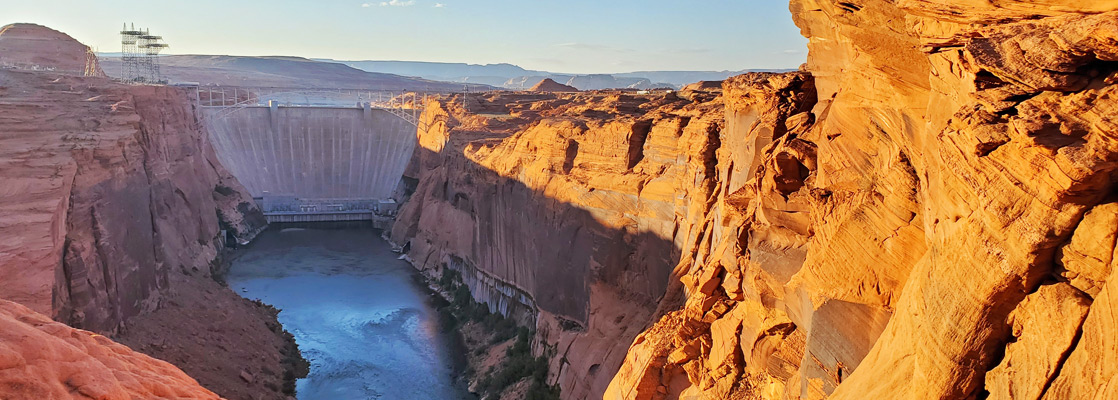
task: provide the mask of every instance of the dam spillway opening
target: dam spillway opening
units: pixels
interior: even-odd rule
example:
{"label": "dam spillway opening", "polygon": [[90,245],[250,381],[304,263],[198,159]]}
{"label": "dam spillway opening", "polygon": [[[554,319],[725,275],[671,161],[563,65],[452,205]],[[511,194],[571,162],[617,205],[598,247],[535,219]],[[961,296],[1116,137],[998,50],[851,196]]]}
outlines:
{"label": "dam spillway opening", "polygon": [[383,228],[396,211],[401,178],[416,144],[417,121],[422,105],[419,94],[333,91],[315,91],[299,94],[293,91],[268,92],[257,89],[223,89],[218,92],[199,88],[197,97],[202,116],[218,158],[252,195],[270,223],[372,221],[374,227]]}

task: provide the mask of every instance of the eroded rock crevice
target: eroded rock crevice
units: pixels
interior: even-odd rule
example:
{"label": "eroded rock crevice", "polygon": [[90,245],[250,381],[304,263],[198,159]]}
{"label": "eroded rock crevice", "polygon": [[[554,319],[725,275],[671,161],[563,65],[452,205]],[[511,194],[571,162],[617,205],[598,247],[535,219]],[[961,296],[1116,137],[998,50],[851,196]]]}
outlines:
{"label": "eroded rock crevice", "polygon": [[[738,101],[730,80],[724,93],[729,127],[751,126],[735,143],[724,138],[717,163],[729,167],[717,177],[728,190],[710,210],[721,213],[721,227],[742,229],[733,241],[707,239],[692,246],[695,256],[680,262],[687,301],[638,337],[607,394],[616,398],[727,398],[759,396],[766,398],[1064,398],[1097,395],[1086,388],[1105,391],[1114,368],[1101,359],[1115,356],[1109,340],[1097,336],[1111,323],[1097,312],[1113,305],[1100,299],[1112,270],[1114,214],[1105,199],[1113,192],[1118,151],[1109,92],[1114,90],[1111,63],[1116,41],[1110,39],[1118,14],[1082,5],[1044,10],[1022,3],[958,4],[959,13],[939,2],[858,2],[792,1],[792,13],[811,44],[808,64],[819,100],[805,116],[767,113],[763,103]],[[787,373],[756,368],[773,362],[749,358],[729,369],[723,360],[727,343],[747,354],[773,354],[772,347],[799,355]],[[768,335],[766,340],[744,340],[743,335],[784,317],[796,328],[791,335]],[[745,124],[759,115],[771,115],[791,132],[785,134]],[[1089,359],[1102,364],[1084,377],[1078,363]]]}

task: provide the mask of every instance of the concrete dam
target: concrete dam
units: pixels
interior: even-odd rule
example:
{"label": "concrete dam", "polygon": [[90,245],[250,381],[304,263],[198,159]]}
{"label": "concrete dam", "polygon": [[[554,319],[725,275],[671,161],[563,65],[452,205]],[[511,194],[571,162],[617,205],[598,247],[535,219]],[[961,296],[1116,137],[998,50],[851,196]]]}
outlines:
{"label": "concrete dam", "polygon": [[374,214],[390,214],[395,212],[395,204],[390,198],[396,189],[416,143],[416,125],[396,110],[373,107],[366,103],[360,107],[280,106],[273,103],[267,106],[201,107],[218,158],[249,191],[261,206],[270,222],[346,221],[375,219]]}

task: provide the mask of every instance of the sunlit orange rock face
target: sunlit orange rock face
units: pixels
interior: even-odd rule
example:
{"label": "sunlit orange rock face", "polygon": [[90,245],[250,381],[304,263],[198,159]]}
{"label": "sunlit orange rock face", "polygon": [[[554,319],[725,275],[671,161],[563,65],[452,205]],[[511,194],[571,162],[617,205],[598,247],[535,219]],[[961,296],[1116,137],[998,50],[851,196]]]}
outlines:
{"label": "sunlit orange rock face", "polygon": [[1074,398],[1108,399],[1118,397],[1118,347],[1113,274],[1118,205],[1114,191],[1118,161],[1118,7],[1115,1],[795,1],[790,9],[811,45],[803,73],[744,75],[719,84],[696,84],[676,97],[643,99],[597,94],[462,98],[426,114],[420,153],[408,176],[418,178],[415,195],[402,211],[392,238],[412,241],[411,258],[425,270],[464,264],[479,270],[477,282],[504,282],[530,296],[539,310],[537,352],[552,356],[551,379],[562,387],[564,398],[652,399],[691,398],[841,399]]}
{"label": "sunlit orange rock face", "polygon": [[172,365],[136,352],[105,337],[91,332],[71,328],[13,302],[0,299],[0,398],[17,400],[74,398],[79,399],[127,400],[136,399],[220,399],[217,395],[201,387],[194,380]]}
{"label": "sunlit orange rock face", "polygon": [[788,96],[752,79],[739,77],[725,82],[726,125],[720,136],[718,192],[707,218],[714,227],[702,244],[685,248],[676,272],[683,285],[680,295],[669,290],[662,307],[677,294],[686,299],[636,338],[605,397],[611,399],[709,398],[956,399],[1109,399],[1118,396],[1118,326],[1114,310],[1118,277],[1113,277],[1118,208],[1114,194],[1118,158],[1118,11],[1118,1],[794,1],[790,5],[796,21],[811,44],[806,70],[812,74],[817,101],[807,113],[775,117],[767,103]]}
{"label": "sunlit orange rock face", "polygon": [[527,308],[538,310],[536,350],[550,356],[552,378],[571,399],[600,397],[619,366],[631,341],[652,319],[659,299],[666,291],[682,245],[696,239],[687,219],[704,215],[714,183],[715,154],[722,117],[722,105],[715,90],[698,94],[695,101],[664,94],[645,96],[601,93],[474,95],[431,104],[422,120],[417,154],[406,175],[417,180],[416,192],[401,210],[391,236],[398,243],[411,242],[410,255],[417,266],[437,277],[445,266],[465,267],[464,277],[477,299],[500,305],[515,314]]}

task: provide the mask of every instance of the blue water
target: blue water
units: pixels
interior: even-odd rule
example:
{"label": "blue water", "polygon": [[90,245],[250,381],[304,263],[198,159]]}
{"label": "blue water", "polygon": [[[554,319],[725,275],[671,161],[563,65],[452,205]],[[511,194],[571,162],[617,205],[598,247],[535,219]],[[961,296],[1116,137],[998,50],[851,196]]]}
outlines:
{"label": "blue water", "polygon": [[246,298],[259,299],[280,309],[279,320],[294,336],[303,355],[311,364],[309,376],[297,382],[298,399],[303,400],[372,399],[456,399],[469,398],[454,382],[449,341],[439,334],[436,324],[437,314],[427,302],[427,292],[414,278],[415,271],[406,263],[398,260],[388,245],[371,230],[319,230],[286,229],[267,231],[233,261],[227,279],[229,286]]}

